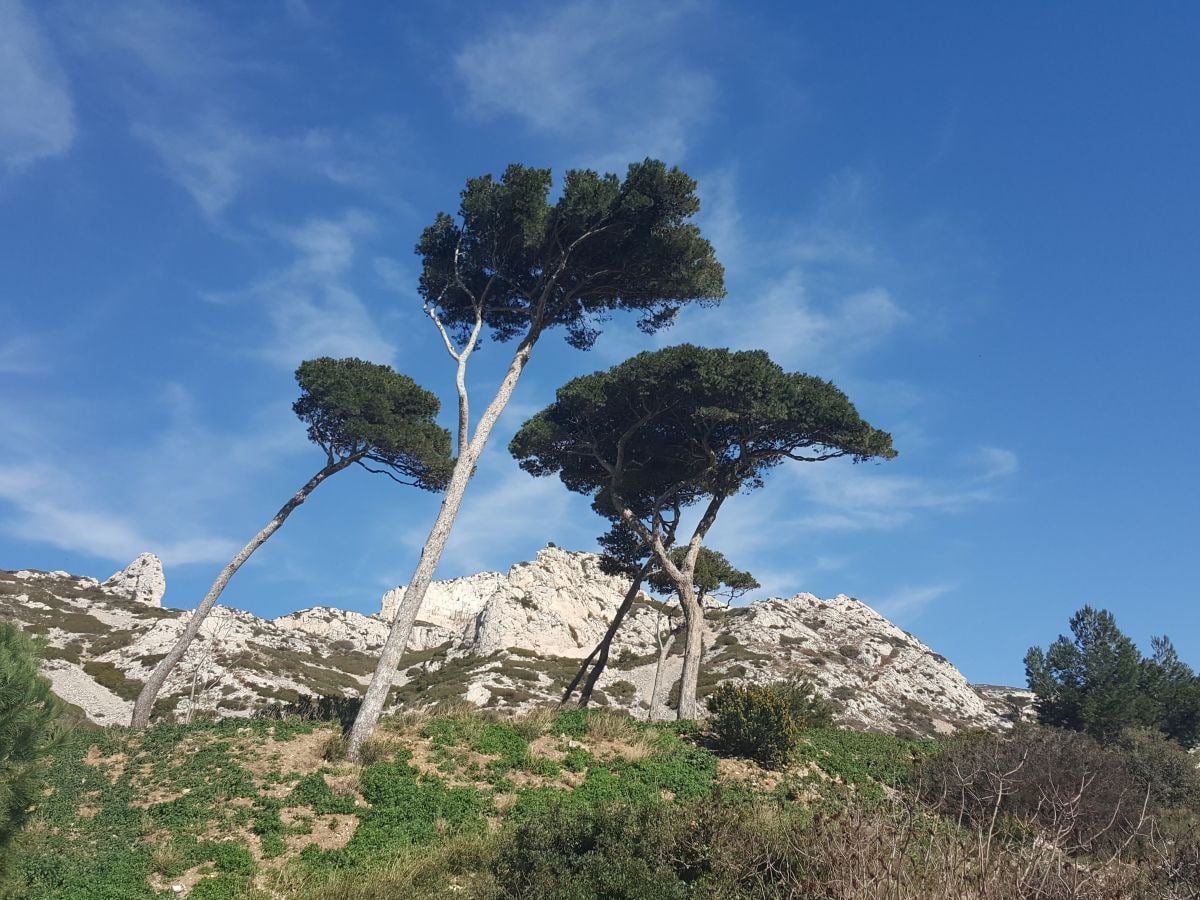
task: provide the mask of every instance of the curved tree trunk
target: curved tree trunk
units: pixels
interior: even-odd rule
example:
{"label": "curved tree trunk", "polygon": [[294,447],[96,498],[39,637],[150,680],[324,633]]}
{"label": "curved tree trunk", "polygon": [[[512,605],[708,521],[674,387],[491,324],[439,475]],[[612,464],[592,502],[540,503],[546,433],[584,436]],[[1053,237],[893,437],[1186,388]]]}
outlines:
{"label": "curved tree trunk", "polygon": [[326,466],[308,481],[242,549],[222,570],[195,611],[183,632],[168,654],[160,661],[142,689],[135,703],[131,721],[132,727],[143,727],[148,724],[153,706],[167,678],[183,657],[231,578],[259,547],[279,529],[291,513],[308,498],[314,489],[330,476],[352,464],[358,456],[338,460]]}
{"label": "curved tree trunk", "polygon": [[470,444],[460,451],[438,515],[424,546],[416,569],[405,590],[376,668],[348,737],[347,755],[350,760],[356,761],[363,743],[373,732],[382,714],[400,660],[406,648],[416,618],[447,542],[468,484],[497,419],[507,405],[538,337],[537,332],[531,332],[521,343],[495,396],[481,417]]}
{"label": "curved tree trunk", "polygon": [[[652,560],[647,560],[638,571],[631,584],[606,633],[592,655],[599,655],[581,694],[579,704],[580,708],[586,708],[600,676],[606,667],[612,643],[625,617],[631,609],[639,594],[643,580],[652,567]],[[586,660],[571,687],[564,696],[563,703],[567,700],[587,665]]]}
{"label": "curved tree trunk", "polygon": [[698,693],[698,677],[703,650],[703,608],[696,596],[689,577],[686,584],[680,584],[677,591],[684,614],[684,651],[682,669],[680,679],[680,696],[677,715],[678,720],[693,720],[699,718]]}

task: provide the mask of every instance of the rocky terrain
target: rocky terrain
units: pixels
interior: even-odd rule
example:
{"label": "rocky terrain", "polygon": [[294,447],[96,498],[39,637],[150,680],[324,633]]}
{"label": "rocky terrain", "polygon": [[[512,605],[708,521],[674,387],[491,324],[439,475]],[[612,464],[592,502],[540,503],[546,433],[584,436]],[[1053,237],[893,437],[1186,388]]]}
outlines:
{"label": "rocky terrain", "polygon": [[[972,687],[950,662],[859,601],[842,595],[827,601],[804,593],[732,608],[709,606],[702,695],[724,679],[772,680],[791,673],[812,679],[835,704],[843,725],[906,734],[946,733],[964,727],[1000,727],[1028,706],[1028,693],[1012,688]],[[550,547],[504,574],[491,572],[434,583],[396,679],[392,700],[411,707],[464,698],[482,706],[524,707],[557,699],[583,659],[601,638],[629,583],[601,572],[597,555]],[[57,693],[100,725],[125,723],[142,682],[178,636],[190,614],[161,606],[167,585],[157,558],[146,553],[104,582],[60,572],[0,571],[0,618],[14,620],[47,642],[45,670]],[[167,685],[156,714],[186,720],[198,714],[245,715],[270,701],[294,701],[300,694],[358,694],[365,686],[403,590],[385,593],[376,616],[317,606],[269,621],[237,609],[217,608],[205,623],[199,640]],[[676,623],[674,608],[642,594],[623,627],[594,701],[647,715],[658,656],[658,639]],[[654,705],[654,715],[663,715],[669,687],[678,679],[680,656],[666,657],[662,695]]]}

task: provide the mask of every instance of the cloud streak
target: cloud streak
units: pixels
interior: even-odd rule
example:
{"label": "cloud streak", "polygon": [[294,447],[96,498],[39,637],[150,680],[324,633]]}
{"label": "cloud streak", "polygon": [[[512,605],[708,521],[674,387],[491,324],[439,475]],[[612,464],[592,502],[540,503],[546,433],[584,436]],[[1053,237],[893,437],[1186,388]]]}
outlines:
{"label": "cloud streak", "polygon": [[454,71],[462,91],[463,113],[482,122],[511,116],[522,121],[535,133],[566,140],[597,153],[593,165],[607,167],[649,154],[673,161],[684,157],[691,132],[705,122],[716,92],[715,81],[671,42],[671,34],[696,4],[649,7],[622,0],[599,3],[570,3],[551,8],[536,20],[502,18],[481,36],[466,43],[453,57]]}
{"label": "cloud streak", "polygon": [[373,317],[350,283],[359,241],[375,232],[374,219],[359,210],[350,210],[337,217],[312,217],[296,227],[275,229],[274,234],[294,254],[291,263],[267,275],[244,289],[205,295],[215,303],[254,304],[264,311],[271,326],[271,336],[247,352],[276,366],[291,370],[304,359],[322,356],[355,356],[380,363],[393,363],[395,348],[383,335]]}
{"label": "cloud streak", "polygon": [[0,83],[3,87],[3,100],[0,104],[0,166],[11,171],[23,169],[39,161],[63,155],[72,146],[76,133],[74,106],[63,70],[32,14],[19,0],[0,0]]}
{"label": "cloud streak", "polygon": [[[17,539],[45,544],[64,550],[123,564],[144,550],[157,553],[169,565],[226,562],[248,537],[226,533],[230,501],[251,494],[257,481],[306,446],[302,429],[276,409],[257,415],[239,432],[211,427],[195,419],[187,392],[175,385],[163,397],[168,420],[161,428],[140,433],[134,443],[100,449],[78,443],[78,422],[53,422],[44,416],[32,416],[13,406],[0,410],[9,426],[0,439],[0,528]],[[103,471],[103,479],[75,475]]]}

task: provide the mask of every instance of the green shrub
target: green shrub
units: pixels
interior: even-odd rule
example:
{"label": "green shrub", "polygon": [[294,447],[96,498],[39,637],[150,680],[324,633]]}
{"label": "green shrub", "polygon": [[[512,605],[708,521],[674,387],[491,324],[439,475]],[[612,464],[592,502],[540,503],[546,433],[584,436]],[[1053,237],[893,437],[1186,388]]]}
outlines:
{"label": "green shrub", "polygon": [[1114,745],[1124,755],[1129,772],[1149,793],[1155,803],[1168,807],[1200,807],[1200,773],[1192,756],[1176,743],[1157,731],[1147,728],[1125,729]]}
{"label": "green shrub", "polygon": [[832,706],[817,694],[810,683],[793,679],[766,685],[738,685],[727,683],[720,685],[708,699],[708,708],[711,714],[710,724],[719,749],[724,753],[751,758],[769,767],[779,767],[786,763],[802,729],[828,726],[832,721]]}
{"label": "green shrub", "polygon": [[0,622],[0,878],[6,873],[9,856],[7,849],[22,826],[42,786],[44,773],[38,762],[57,736],[54,721],[59,708],[47,680],[38,675],[37,647],[20,629],[11,623]]}
{"label": "green shrub", "polygon": [[708,699],[708,709],[712,715],[710,722],[719,750],[728,754],[752,758],[767,766],[776,767],[784,765],[798,737],[798,730],[787,699],[772,687],[755,685],[740,686],[726,683],[719,686]]}
{"label": "green shrub", "polygon": [[687,885],[672,866],[658,830],[664,811],[656,806],[618,804],[594,807],[552,803],[520,824],[498,857],[494,871],[505,896],[570,900],[586,900],[597,897],[626,898],[682,898],[688,896]]}

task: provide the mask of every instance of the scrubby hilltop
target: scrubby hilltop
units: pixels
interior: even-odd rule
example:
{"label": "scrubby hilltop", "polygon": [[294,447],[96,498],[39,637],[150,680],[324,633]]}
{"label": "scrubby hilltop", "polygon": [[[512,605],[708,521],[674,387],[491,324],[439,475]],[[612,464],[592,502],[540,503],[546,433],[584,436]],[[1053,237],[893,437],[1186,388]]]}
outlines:
{"label": "scrubby hilltop", "polygon": [[[415,707],[461,697],[482,706],[521,708],[557,698],[581,661],[599,641],[629,582],[601,572],[598,555],[550,547],[504,574],[491,572],[434,583],[396,679],[393,699]],[[1025,695],[1017,690],[979,692],[944,658],[858,600],[843,596],[825,600],[803,593],[790,598],[758,601],[741,607],[708,609],[702,695],[727,677],[765,681],[794,673],[812,679],[835,704],[842,725],[906,734],[944,733],[964,727],[997,727]],[[48,642],[46,670],[57,692],[99,724],[123,723],[143,680],[181,632],[190,613],[161,607],[165,583],[158,560],[146,554],[104,583],[62,572],[0,572],[0,617],[16,621]],[[300,694],[357,694],[365,687],[402,590],[387,592],[376,616],[319,606],[268,621],[237,609],[219,608],[205,624],[195,647],[167,685],[156,712],[186,718],[199,710],[240,716],[267,702],[295,700]],[[646,713],[657,657],[656,633],[668,626],[674,609],[643,595],[624,624],[593,702]],[[679,676],[679,656],[667,658],[663,683],[669,687]]]}

